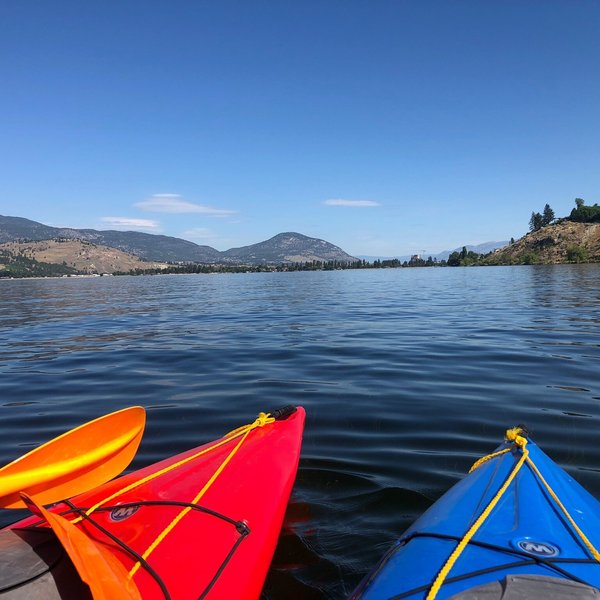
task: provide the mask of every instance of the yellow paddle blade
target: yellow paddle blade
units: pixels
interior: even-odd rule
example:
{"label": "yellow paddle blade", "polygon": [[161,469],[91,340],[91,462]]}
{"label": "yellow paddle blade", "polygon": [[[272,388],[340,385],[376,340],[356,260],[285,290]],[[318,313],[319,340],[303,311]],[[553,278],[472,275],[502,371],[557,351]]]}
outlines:
{"label": "yellow paddle blade", "polygon": [[19,496],[20,491],[34,496],[39,504],[47,504],[71,497],[105,483],[119,474],[128,466],[137,451],[145,425],[145,410],[141,407],[130,407],[96,419],[74,429],[42,445],[0,469],[0,508],[24,508],[25,504]]}
{"label": "yellow paddle blade", "polygon": [[25,504],[32,512],[45,519],[49,524],[69,556],[82,580],[89,586],[94,600],[141,600],[141,596],[137,587],[122,563],[107,549],[99,543],[95,542],[69,521],[59,515],[49,512],[24,493],[22,498]]}

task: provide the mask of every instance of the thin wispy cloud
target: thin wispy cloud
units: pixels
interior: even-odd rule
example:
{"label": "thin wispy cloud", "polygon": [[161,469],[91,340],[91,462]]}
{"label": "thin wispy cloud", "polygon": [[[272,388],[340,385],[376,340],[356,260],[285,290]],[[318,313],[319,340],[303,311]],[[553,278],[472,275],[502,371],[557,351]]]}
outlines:
{"label": "thin wispy cloud", "polygon": [[322,204],[329,206],[356,207],[377,207],[382,205],[378,202],[367,200],[362,200],[340,199],[329,199],[322,202]]}
{"label": "thin wispy cloud", "polygon": [[177,194],[155,194],[149,198],[133,205],[145,211],[152,212],[180,214],[191,213],[202,214],[215,217],[225,217],[237,214],[237,211],[216,208],[200,204],[193,203],[186,200],[181,196]]}
{"label": "thin wispy cloud", "polygon": [[159,222],[153,220],[122,217],[103,217],[101,219],[102,223],[111,228],[122,230],[134,229],[149,230],[158,230],[160,226]]}

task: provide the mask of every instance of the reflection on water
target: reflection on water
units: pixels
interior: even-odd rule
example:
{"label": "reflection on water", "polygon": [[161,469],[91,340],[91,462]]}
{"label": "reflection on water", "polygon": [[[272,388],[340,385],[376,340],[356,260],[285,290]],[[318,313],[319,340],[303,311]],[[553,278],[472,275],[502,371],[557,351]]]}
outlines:
{"label": "reflection on water", "polygon": [[[0,459],[5,462],[57,434],[98,415],[136,403],[148,408],[148,426],[134,468],[207,441],[251,419],[259,411],[290,403],[303,404],[309,411],[299,476],[264,595],[269,598],[343,598],[406,526],[465,473],[474,460],[494,447],[508,425],[526,423],[542,447],[596,495],[600,496],[600,451],[597,440],[600,387],[600,268],[595,265],[359,271],[197,276],[0,281]],[[13,516],[0,513],[5,524]]]}

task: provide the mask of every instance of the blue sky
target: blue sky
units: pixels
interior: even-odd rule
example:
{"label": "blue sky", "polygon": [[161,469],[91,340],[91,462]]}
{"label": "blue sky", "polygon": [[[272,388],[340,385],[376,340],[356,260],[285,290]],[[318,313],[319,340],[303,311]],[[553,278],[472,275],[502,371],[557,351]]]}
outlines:
{"label": "blue sky", "polygon": [[569,213],[577,196],[592,204],[600,199],[600,3],[593,0],[354,1],[350,0],[102,2],[6,0],[0,4],[0,214],[25,217],[53,225],[110,229],[135,229],[181,237],[222,250],[258,242],[284,231],[296,231],[333,242],[352,254],[389,256],[442,250],[525,234],[530,214],[548,202],[559,216]]}

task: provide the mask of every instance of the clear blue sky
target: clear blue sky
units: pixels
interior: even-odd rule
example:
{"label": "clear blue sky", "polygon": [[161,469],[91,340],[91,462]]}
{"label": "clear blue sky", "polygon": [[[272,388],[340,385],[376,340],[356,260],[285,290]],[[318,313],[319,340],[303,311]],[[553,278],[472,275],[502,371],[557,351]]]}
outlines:
{"label": "clear blue sky", "polygon": [[593,0],[412,1],[294,0],[139,1],[105,2],[4,0],[0,6],[0,214],[21,216],[57,226],[134,229],[183,237],[221,250],[261,241],[283,231],[296,231],[333,242],[352,254],[399,255],[425,251],[431,253],[468,244],[520,236],[526,231],[530,214],[548,202],[559,216],[568,214],[577,196],[591,203],[600,201],[600,2]]}

